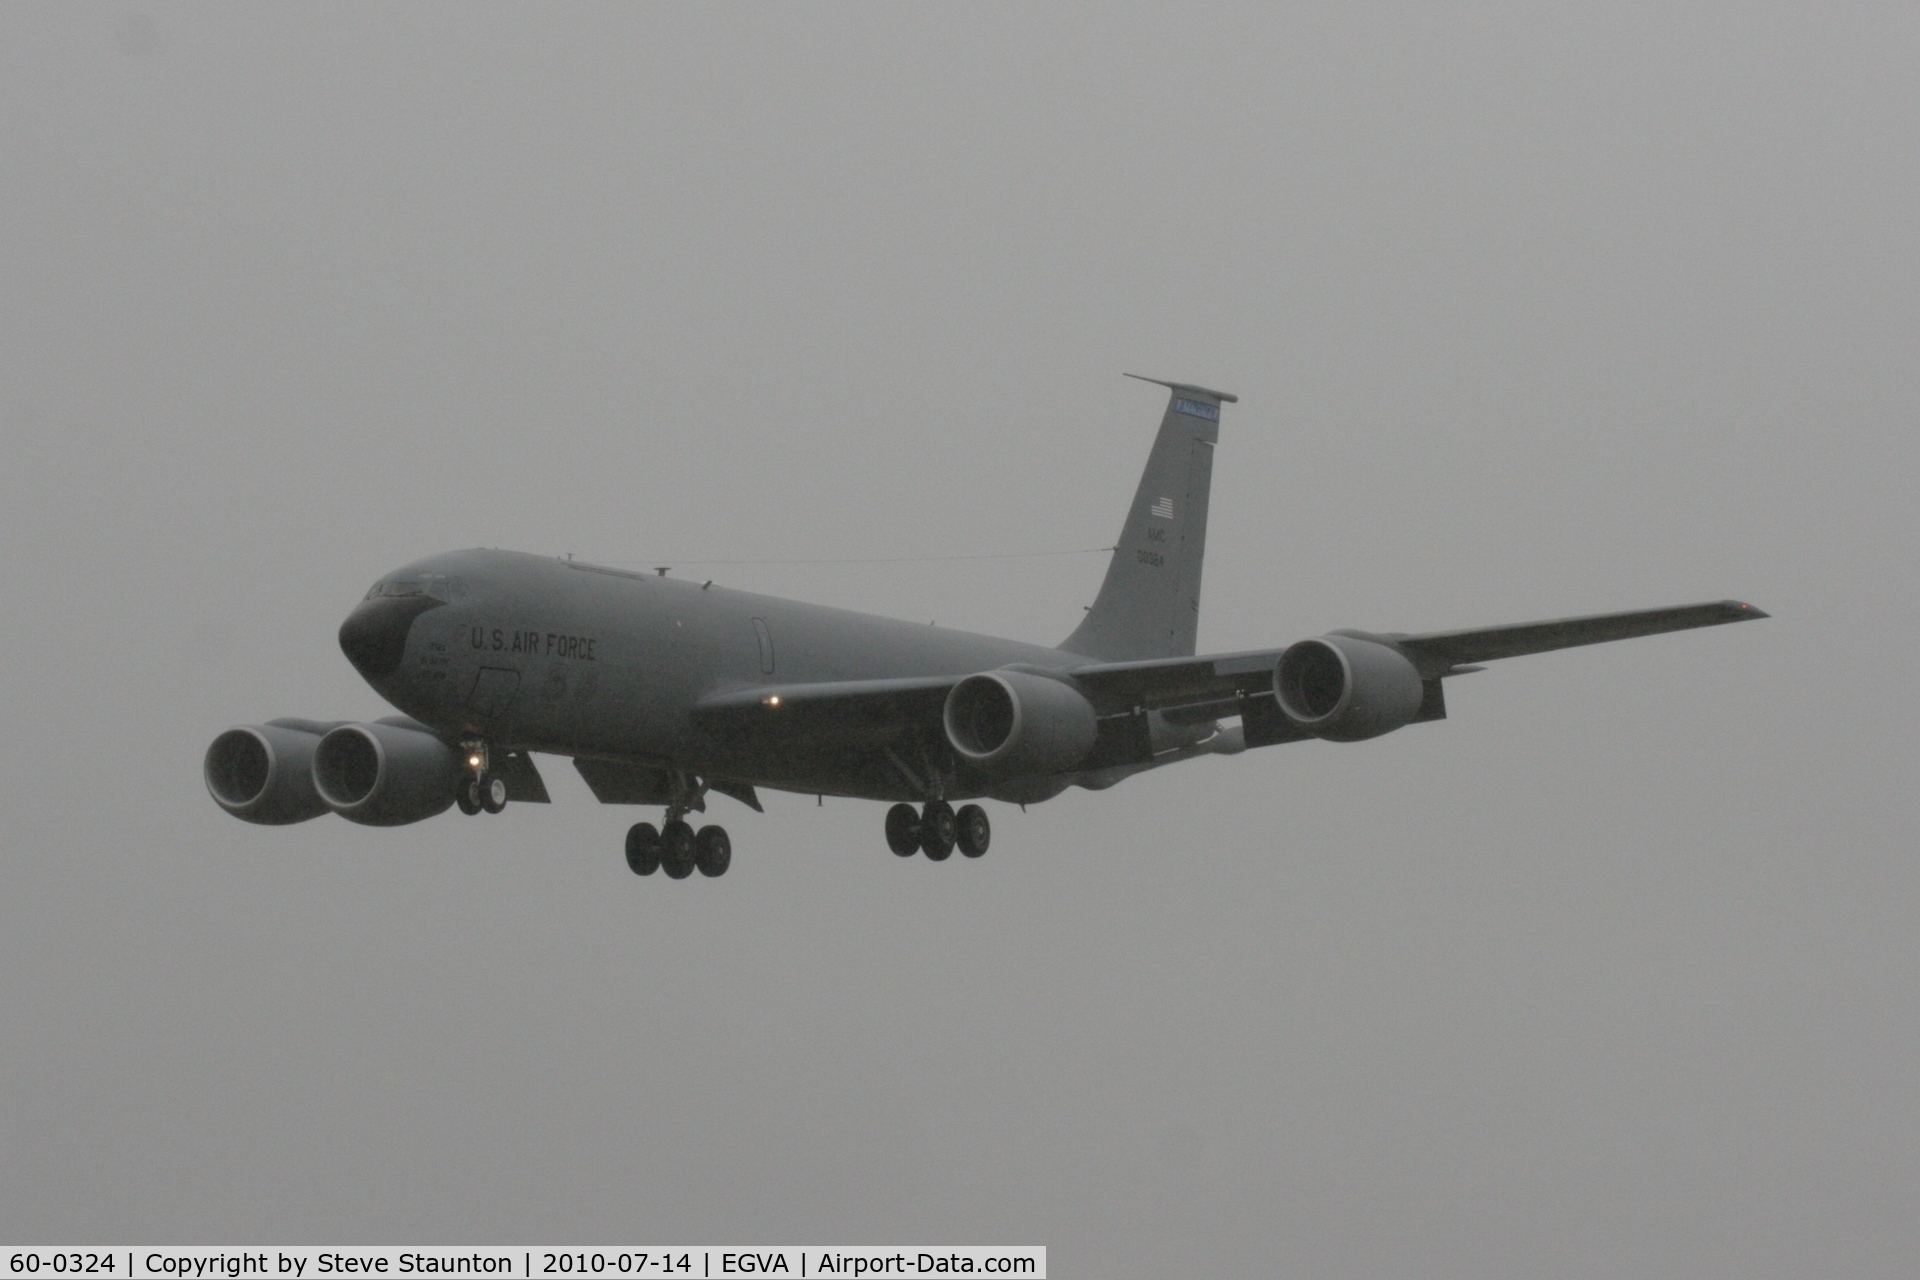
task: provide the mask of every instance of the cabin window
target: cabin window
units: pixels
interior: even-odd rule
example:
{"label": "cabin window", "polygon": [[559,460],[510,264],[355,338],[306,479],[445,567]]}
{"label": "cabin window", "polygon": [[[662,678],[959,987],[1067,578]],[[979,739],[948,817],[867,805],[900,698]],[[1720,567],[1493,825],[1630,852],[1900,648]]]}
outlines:
{"label": "cabin window", "polygon": [[765,674],[772,674],[775,669],[775,658],[772,640],[768,624],[764,619],[755,617],[752,621],[758,644],[761,672]]}

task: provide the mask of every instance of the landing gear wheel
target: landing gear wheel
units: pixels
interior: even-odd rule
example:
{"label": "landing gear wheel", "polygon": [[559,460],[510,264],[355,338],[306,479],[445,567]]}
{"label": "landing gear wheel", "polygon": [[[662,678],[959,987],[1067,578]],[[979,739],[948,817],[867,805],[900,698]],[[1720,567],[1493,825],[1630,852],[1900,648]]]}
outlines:
{"label": "landing gear wheel", "polygon": [[979,858],[987,851],[992,836],[988,816],[982,807],[976,804],[969,804],[962,807],[956,815],[957,843],[961,852],[968,858]]}
{"label": "landing gear wheel", "polygon": [[507,786],[504,779],[490,773],[481,777],[478,788],[480,805],[488,814],[497,814],[503,811],[507,804]]}
{"label": "landing gear wheel", "polygon": [[696,852],[696,839],[692,828],[686,822],[677,820],[667,823],[662,833],[661,854],[661,867],[669,877],[677,880],[687,878],[694,871]]}
{"label": "landing gear wheel", "polygon": [[725,874],[731,862],[731,850],[730,839],[724,829],[717,825],[709,825],[699,831],[695,839],[696,848],[695,861],[700,872],[706,877],[717,877]]}
{"label": "landing gear wheel", "polygon": [[631,827],[626,837],[625,847],[627,862],[630,868],[636,875],[645,876],[653,874],[661,865],[662,839],[657,829],[650,823],[641,822]]}
{"label": "landing gear wheel", "polygon": [[943,801],[932,801],[924,807],[920,820],[920,835],[921,849],[930,860],[943,861],[951,855],[957,835],[955,814],[952,808]]}
{"label": "landing gear wheel", "polygon": [[891,807],[886,815],[885,826],[887,844],[893,853],[901,857],[910,857],[920,851],[920,818],[914,807],[904,802]]}
{"label": "landing gear wheel", "polygon": [[459,783],[456,789],[455,802],[462,813],[471,816],[479,814],[481,810],[478,778],[466,778]]}

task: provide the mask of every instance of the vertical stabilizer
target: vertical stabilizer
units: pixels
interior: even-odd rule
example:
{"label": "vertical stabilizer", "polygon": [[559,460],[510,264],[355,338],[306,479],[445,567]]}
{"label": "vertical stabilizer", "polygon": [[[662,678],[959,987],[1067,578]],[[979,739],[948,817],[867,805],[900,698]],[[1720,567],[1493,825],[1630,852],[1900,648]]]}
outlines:
{"label": "vertical stabilizer", "polygon": [[1099,594],[1078,629],[1060,645],[1061,649],[1110,662],[1194,655],[1213,454],[1217,440],[1221,403],[1236,403],[1237,396],[1190,385],[1143,379],[1171,389],[1169,403]]}

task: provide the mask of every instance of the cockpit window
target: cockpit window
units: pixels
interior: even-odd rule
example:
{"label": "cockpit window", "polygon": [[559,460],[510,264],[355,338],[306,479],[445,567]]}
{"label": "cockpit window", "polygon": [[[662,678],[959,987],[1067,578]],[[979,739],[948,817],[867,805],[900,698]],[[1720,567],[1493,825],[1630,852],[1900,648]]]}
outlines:
{"label": "cockpit window", "polygon": [[463,582],[440,573],[423,573],[416,575],[385,580],[375,585],[368,593],[366,600],[378,597],[400,598],[425,596],[444,602],[465,599],[469,591]]}

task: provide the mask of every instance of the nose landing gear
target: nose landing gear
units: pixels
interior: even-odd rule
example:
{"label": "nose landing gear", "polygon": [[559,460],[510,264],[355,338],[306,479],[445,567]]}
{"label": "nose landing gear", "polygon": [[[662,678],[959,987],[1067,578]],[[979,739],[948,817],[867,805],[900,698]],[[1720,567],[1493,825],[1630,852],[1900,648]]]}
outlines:
{"label": "nose landing gear", "polygon": [[462,744],[467,753],[467,764],[470,771],[457,785],[455,801],[462,813],[470,816],[483,812],[497,814],[503,811],[508,802],[508,787],[505,779],[492,771],[489,764],[490,752],[485,742],[469,742]]}
{"label": "nose landing gear", "polygon": [[497,814],[503,811],[507,803],[507,785],[505,780],[488,772],[468,783],[470,793],[481,809],[489,814]]}

